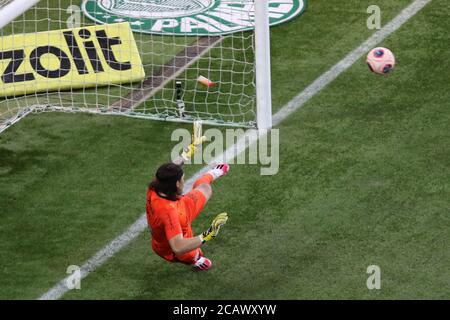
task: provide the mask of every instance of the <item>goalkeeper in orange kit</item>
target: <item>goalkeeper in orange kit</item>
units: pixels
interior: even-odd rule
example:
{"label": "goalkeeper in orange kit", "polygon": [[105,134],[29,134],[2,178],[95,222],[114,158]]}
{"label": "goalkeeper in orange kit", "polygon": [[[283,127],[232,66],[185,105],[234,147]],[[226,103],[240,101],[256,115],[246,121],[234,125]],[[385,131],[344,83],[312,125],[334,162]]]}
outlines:
{"label": "goalkeeper in orange kit", "polygon": [[195,237],[192,228],[192,223],[201,211],[212,194],[211,182],[228,173],[230,167],[226,164],[218,165],[196,180],[191,191],[182,196],[184,184],[184,173],[182,163],[194,154],[196,144],[201,144],[202,141],[196,141],[182,154],[183,158],[173,163],[164,164],[159,167],[153,180],[149,186],[147,194],[146,214],[148,223],[152,236],[152,248],[154,252],[163,258],[171,262],[179,262],[193,266],[196,270],[206,270],[212,267],[212,261],[203,256],[201,248],[205,243],[215,238],[219,232],[220,228],[226,223],[228,218],[227,213],[222,213],[216,216],[207,230]]}

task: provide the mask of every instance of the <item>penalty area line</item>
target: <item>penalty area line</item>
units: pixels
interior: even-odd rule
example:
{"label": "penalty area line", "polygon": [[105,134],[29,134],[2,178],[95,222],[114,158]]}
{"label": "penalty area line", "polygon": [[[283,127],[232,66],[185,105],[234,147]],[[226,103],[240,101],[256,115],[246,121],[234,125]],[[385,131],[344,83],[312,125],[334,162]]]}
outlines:
{"label": "penalty area line", "polygon": [[[273,117],[273,125],[277,126],[290,115],[301,107],[340,75],[348,69],[368,51],[397,30],[428,4],[433,0],[415,0],[390,22],[381,29],[376,32],[357,48],[351,52],[345,57],[317,79],[278,111]],[[144,214],[123,233],[110,242],[80,267],[81,280],[104,264],[107,260],[115,255],[125,247],[147,228],[146,216]],[[234,158],[242,152],[249,146],[260,138],[255,134],[255,138],[246,145],[248,137],[244,136],[234,145],[225,151],[224,155],[218,157],[217,159],[228,161]],[[70,290],[66,284],[69,279],[69,276],[59,281],[56,285],[41,296],[38,300],[55,300],[61,298],[66,292]],[[187,181],[185,186],[186,190],[192,188],[194,181],[208,170],[208,167],[204,167]]]}

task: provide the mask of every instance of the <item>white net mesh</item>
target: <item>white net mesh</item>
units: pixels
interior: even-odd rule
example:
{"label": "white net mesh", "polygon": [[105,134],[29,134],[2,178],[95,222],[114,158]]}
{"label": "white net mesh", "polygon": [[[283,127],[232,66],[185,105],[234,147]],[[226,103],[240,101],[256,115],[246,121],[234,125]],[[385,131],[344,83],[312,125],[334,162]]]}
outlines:
{"label": "white net mesh", "polygon": [[[160,1],[140,0],[42,0],[24,14],[0,30],[0,132],[28,113],[44,111],[89,112],[108,114],[117,114],[155,119],[181,121],[191,121],[199,118],[211,123],[244,126],[254,126],[256,117],[254,51],[253,31],[238,31],[231,34],[233,18],[250,29],[253,25],[252,14],[253,0],[235,1],[221,1],[228,12],[213,7],[217,1],[203,0],[188,1],[182,0],[164,0]],[[128,73],[112,70],[107,59],[121,63],[139,61],[131,59],[133,53],[132,42],[136,44],[141,66],[145,72],[145,77],[136,80],[137,71]],[[103,36],[96,33],[99,29],[71,29],[76,27],[85,28],[96,25],[103,29],[107,24],[115,24],[128,21],[134,40],[120,37],[128,32],[112,29],[106,30]],[[215,84],[210,87],[198,81],[200,76],[206,78]],[[0,8],[13,0],[0,0]],[[72,30],[72,39],[61,30]],[[120,44],[114,42],[113,38],[119,38]]]}
{"label": "white net mesh", "polygon": [[10,3],[14,1],[15,0],[0,0],[0,9]]}

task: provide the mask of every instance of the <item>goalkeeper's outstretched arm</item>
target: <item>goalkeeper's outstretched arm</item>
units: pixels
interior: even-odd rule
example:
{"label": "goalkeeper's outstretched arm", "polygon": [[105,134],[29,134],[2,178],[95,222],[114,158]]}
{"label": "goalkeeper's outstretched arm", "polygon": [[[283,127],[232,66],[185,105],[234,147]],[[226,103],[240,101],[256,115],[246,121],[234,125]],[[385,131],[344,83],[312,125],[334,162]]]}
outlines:
{"label": "goalkeeper's outstretched arm", "polygon": [[173,237],[169,240],[169,244],[171,248],[176,255],[180,255],[189,252],[198,248],[207,242],[215,238],[218,234],[221,227],[227,223],[228,217],[227,213],[221,213],[214,218],[209,228],[200,235],[192,238],[184,238],[182,234],[179,234]]}
{"label": "goalkeeper's outstretched arm", "polygon": [[180,255],[189,252],[198,248],[203,244],[203,241],[200,236],[198,236],[191,238],[184,238],[182,234],[178,234],[169,240],[169,244],[172,250],[176,255]]}
{"label": "goalkeeper's outstretched arm", "polygon": [[180,156],[172,162],[178,165],[182,165],[187,161],[192,158],[192,157],[200,146],[206,141],[206,137],[202,135],[202,129],[201,122],[194,122],[194,131],[192,137],[192,142],[188,147],[184,149]]}

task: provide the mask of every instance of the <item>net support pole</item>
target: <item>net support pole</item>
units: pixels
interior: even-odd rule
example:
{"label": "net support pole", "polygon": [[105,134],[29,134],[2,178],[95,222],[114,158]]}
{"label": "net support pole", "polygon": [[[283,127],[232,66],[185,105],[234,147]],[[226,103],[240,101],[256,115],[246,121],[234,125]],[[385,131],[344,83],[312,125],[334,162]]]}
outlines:
{"label": "net support pole", "polygon": [[271,85],[270,43],[269,9],[269,0],[255,0],[255,48],[256,70],[257,121],[258,130],[270,130],[272,126],[272,108]]}
{"label": "net support pole", "polygon": [[0,29],[1,29],[12,21],[16,18],[21,15],[25,12],[30,8],[40,1],[41,0],[15,0],[10,3],[8,3],[5,7],[1,8],[0,13]]}

